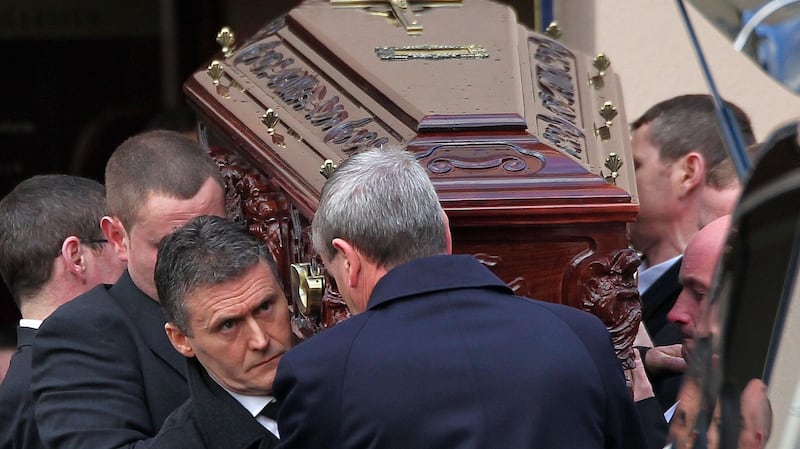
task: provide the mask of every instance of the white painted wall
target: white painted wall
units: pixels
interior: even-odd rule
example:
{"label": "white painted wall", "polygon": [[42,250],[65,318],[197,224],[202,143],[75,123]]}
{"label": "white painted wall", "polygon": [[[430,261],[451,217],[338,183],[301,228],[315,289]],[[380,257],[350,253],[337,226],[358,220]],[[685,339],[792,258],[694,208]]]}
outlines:
{"label": "white painted wall", "polygon": [[[681,94],[692,93],[709,93],[674,0],[556,0],[555,15],[563,31],[562,42],[591,54],[603,51],[610,59],[614,70],[620,75],[628,120],[633,121],[656,102]],[[732,48],[732,44],[698,12],[690,5],[686,5],[721,95],[744,109],[752,120],[757,140],[764,140],[770,132],[790,120],[800,119],[800,97],[766,76],[756,64]]]}

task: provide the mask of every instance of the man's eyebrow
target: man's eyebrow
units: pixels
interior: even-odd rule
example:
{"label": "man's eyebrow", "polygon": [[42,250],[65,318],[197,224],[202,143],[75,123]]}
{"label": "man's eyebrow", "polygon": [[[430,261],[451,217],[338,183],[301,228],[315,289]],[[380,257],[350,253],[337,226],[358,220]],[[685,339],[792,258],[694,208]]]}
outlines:
{"label": "man's eyebrow", "polygon": [[215,327],[222,323],[222,322],[232,320],[236,320],[240,318],[240,315],[227,311],[225,312],[219,311],[215,313],[212,313],[211,317],[207,321],[210,327]]}
{"label": "man's eyebrow", "polygon": [[679,281],[682,286],[685,287],[691,288],[698,285],[703,285],[697,277],[692,275],[687,275],[689,276],[683,276],[679,277]]}

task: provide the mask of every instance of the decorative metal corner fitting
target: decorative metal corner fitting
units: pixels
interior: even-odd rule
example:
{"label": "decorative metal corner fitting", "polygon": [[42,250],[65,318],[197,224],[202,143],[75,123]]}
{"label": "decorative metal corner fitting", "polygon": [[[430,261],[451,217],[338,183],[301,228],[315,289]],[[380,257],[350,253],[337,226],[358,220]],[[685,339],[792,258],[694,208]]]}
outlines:
{"label": "decorative metal corner fitting", "polygon": [[276,112],[272,109],[268,108],[264,114],[263,114],[261,119],[263,124],[267,126],[267,131],[270,136],[275,132],[275,127],[280,121]]}
{"label": "decorative metal corner fitting", "polygon": [[610,67],[610,61],[608,57],[603,53],[599,53],[593,60],[593,66],[600,72],[598,73],[604,74],[606,70]]}
{"label": "decorative metal corner fitting", "polygon": [[216,37],[216,41],[221,47],[222,52],[225,57],[229,57],[233,54],[235,47],[235,36],[233,32],[229,27],[225,26],[218,33]]}
{"label": "decorative metal corner fitting", "polygon": [[283,135],[276,132],[275,128],[280,121],[277,112],[270,108],[268,108],[262,116],[261,119],[262,123],[267,127],[267,134],[272,137],[272,142],[276,145],[282,148],[286,147],[285,143],[285,139]]}
{"label": "decorative metal corner fitting", "polygon": [[219,60],[213,60],[207,69],[207,73],[212,80],[214,86],[219,86],[221,78],[224,74],[224,66]]}
{"label": "decorative metal corner fitting", "polygon": [[561,29],[557,21],[553,21],[546,27],[545,34],[554,39],[559,39],[563,34]]}
{"label": "decorative metal corner fitting", "polygon": [[332,176],[334,172],[338,167],[338,166],[334,164],[332,160],[328,159],[325,160],[320,169],[320,173],[327,179],[328,179]]}
{"label": "decorative metal corner fitting", "polygon": [[603,141],[608,141],[611,137],[611,127],[613,123],[613,120],[618,114],[616,107],[610,102],[605,102],[599,111],[600,116],[604,119],[604,125],[597,127],[595,125],[595,135],[599,137]]}
{"label": "decorative metal corner fitting", "polygon": [[616,185],[616,180],[619,175],[619,171],[623,165],[623,161],[616,153],[612,152],[605,160],[604,166],[611,172],[607,175],[603,175],[606,181],[611,184]]}
{"label": "decorative metal corner fitting", "polygon": [[616,117],[618,113],[616,107],[610,102],[605,102],[599,111],[600,115],[604,118],[607,123],[611,121]]}
{"label": "decorative metal corner fitting", "polygon": [[208,67],[206,72],[211,79],[213,84],[216,88],[216,93],[221,96],[227,99],[230,98],[230,88],[236,88],[245,93],[245,88],[233,79],[230,79],[227,85],[222,83],[222,79],[225,73],[225,68],[222,62],[214,59]]}
{"label": "decorative metal corner fitting", "polygon": [[594,68],[598,70],[597,74],[589,77],[589,84],[595,88],[596,91],[604,87],[604,76],[606,71],[611,65],[609,58],[603,53],[599,53],[593,60],[592,64]]}

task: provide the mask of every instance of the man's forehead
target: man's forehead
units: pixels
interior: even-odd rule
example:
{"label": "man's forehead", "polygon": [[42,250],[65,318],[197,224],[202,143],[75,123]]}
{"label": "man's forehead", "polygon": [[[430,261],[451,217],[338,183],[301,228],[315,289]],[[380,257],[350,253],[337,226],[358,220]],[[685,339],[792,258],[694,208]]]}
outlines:
{"label": "man's forehead", "polygon": [[684,257],[679,274],[679,281],[683,287],[697,291],[704,291],[710,289],[716,263],[716,258],[710,256],[706,253],[692,254],[687,251]]}
{"label": "man's forehead", "polygon": [[246,300],[259,302],[264,299],[264,295],[270,296],[284,294],[281,286],[268,264],[261,259],[255,264],[246,268],[240,276],[231,277],[219,282],[202,283],[195,287],[192,291],[187,293],[185,301],[188,308],[203,307],[211,303],[218,305],[240,304]]}
{"label": "man's forehead", "polygon": [[646,127],[649,125],[645,125],[631,132],[631,141],[634,158],[638,154],[642,153],[646,147],[651,147],[652,143],[649,138],[649,134]]}
{"label": "man's forehead", "polygon": [[702,290],[708,290],[710,286],[709,282],[707,277],[700,278],[691,274],[685,275],[681,274],[679,277],[679,281],[682,287],[686,289],[697,291]]}
{"label": "man's forehead", "polygon": [[650,162],[664,167],[668,167],[672,165],[674,161],[662,158],[661,149],[650,139],[650,135],[647,129],[644,129],[646,125],[634,131],[631,141],[632,157],[635,164],[640,165]]}
{"label": "man's forehead", "polygon": [[717,264],[721,256],[723,250],[727,229],[718,225],[710,229],[708,224],[705,228],[698,232],[688,245],[685,250],[680,272],[679,278],[683,284],[683,279],[688,279],[693,278],[708,283],[713,275]]}

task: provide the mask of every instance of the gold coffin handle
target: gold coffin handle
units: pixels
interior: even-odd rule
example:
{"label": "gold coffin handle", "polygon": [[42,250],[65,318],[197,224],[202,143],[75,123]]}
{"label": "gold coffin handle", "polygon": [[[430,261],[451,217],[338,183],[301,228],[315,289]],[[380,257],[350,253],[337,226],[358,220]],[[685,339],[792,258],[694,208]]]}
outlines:
{"label": "gold coffin handle", "polygon": [[292,299],[297,308],[300,313],[306,316],[313,315],[319,315],[325,286],[324,276],[317,274],[312,274],[311,263],[296,263],[291,265],[291,277]]}

